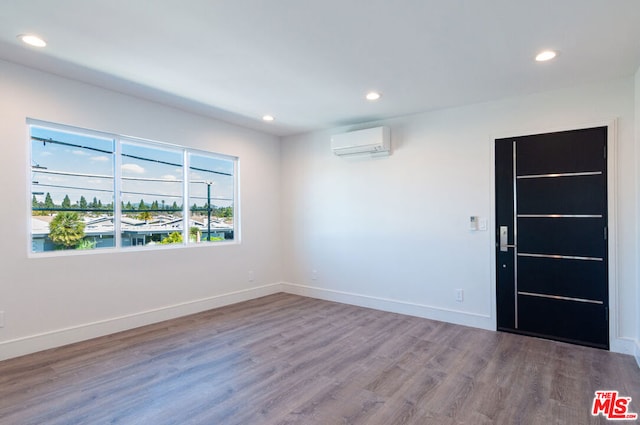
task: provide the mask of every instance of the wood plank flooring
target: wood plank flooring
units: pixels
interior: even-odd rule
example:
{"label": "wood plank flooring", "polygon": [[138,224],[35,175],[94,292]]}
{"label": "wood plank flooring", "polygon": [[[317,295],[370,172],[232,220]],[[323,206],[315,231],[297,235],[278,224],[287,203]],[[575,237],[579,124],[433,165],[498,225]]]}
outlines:
{"label": "wood plank flooring", "polygon": [[0,423],[4,425],[51,424],[231,424],[323,424],[440,424],[565,424],[572,425],[608,423],[602,416],[592,417],[590,413],[595,390],[618,390],[622,396],[632,396],[630,411],[640,412],[640,371],[632,357],[584,347],[483,330],[285,294],[279,294],[64,347],[0,362]]}

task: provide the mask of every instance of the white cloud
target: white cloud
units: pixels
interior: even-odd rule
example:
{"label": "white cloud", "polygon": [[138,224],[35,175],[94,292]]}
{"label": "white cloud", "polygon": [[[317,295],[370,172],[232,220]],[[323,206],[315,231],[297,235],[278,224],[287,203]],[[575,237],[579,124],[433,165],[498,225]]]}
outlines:
{"label": "white cloud", "polygon": [[146,170],[142,167],[136,164],[122,164],[121,169],[123,170],[121,171],[126,171],[137,174],[144,174]]}
{"label": "white cloud", "polygon": [[93,161],[106,162],[110,160],[107,156],[93,156],[89,159]]}
{"label": "white cloud", "polygon": [[168,175],[164,175],[163,174],[162,179],[171,180],[177,181],[178,180],[175,175],[166,174]]}
{"label": "white cloud", "polygon": [[88,156],[89,154],[83,151],[79,150],[74,150],[73,149],[72,154],[80,156]]}

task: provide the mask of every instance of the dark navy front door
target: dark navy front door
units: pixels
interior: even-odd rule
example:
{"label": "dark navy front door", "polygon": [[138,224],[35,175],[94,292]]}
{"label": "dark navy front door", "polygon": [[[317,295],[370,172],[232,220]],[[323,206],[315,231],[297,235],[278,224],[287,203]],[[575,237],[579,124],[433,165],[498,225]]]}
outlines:
{"label": "dark navy front door", "polygon": [[586,129],[508,138],[495,140],[496,176],[496,230],[497,324],[499,330],[547,338],[602,348],[609,349],[608,302],[607,209],[607,126]]}

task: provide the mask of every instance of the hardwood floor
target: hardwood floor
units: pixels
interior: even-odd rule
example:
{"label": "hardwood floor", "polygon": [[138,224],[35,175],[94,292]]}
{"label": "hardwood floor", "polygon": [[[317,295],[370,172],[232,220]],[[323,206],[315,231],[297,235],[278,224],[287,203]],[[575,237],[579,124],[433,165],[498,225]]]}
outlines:
{"label": "hardwood floor", "polygon": [[49,424],[305,424],[438,424],[592,424],[608,422],[601,416],[593,418],[590,413],[595,390],[618,390],[621,396],[632,396],[630,411],[640,412],[640,370],[632,357],[589,348],[509,334],[488,331],[285,294],[275,295],[64,347],[0,362],[0,423],[4,425]]}

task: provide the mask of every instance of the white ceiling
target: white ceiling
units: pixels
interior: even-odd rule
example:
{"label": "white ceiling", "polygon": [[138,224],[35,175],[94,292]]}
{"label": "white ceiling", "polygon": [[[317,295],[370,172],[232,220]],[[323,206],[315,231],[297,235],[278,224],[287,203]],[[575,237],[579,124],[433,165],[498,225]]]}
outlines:
{"label": "white ceiling", "polygon": [[[640,65],[640,0],[270,0],[0,0],[0,58],[23,64],[175,106],[280,136],[537,92],[589,82],[633,75]],[[49,46],[39,50],[22,45],[15,36],[33,32],[45,38]],[[536,63],[532,58],[543,48],[557,49],[561,54],[551,63]],[[365,92],[378,89],[384,96],[375,104],[364,100]],[[277,120],[267,124],[260,120],[263,114],[273,114]]]}

